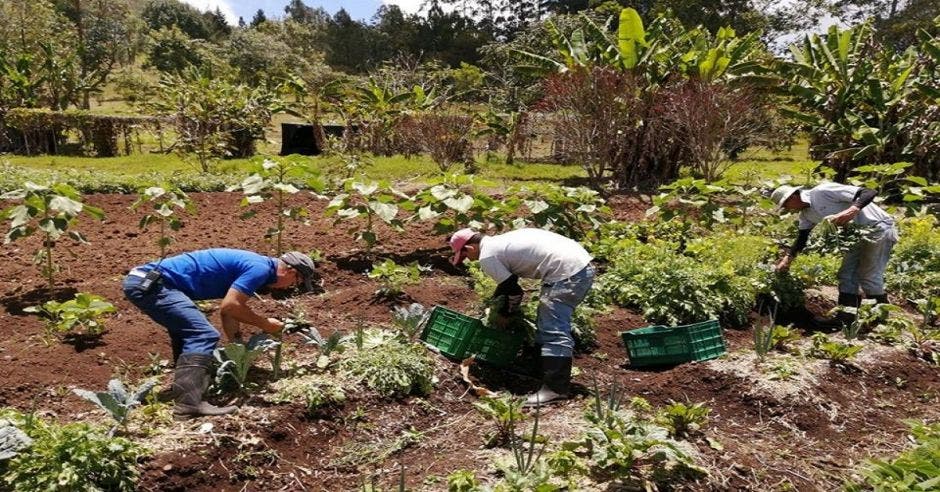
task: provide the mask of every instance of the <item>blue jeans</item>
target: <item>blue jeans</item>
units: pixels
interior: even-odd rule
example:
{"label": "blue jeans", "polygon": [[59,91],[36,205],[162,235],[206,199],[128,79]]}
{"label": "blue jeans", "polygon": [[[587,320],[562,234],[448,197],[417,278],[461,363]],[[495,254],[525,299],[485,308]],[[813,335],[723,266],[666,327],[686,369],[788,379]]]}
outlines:
{"label": "blue jeans", "polygon": [[582,302],[593,284],[595,273],[594,267],[589,264],[576,274],[566,279],[550,284],[543,284],[540,294],[540,300],[537,312],[537,331],[535,339],[536,343],[541,346],[541,355],[552,357],[572,357],[575,343],[572,334],[571,319],[576,306]]}
{"label": "blue jeans", "polygon": [[167,329],[173,348],[174,354],[211,354],[217,345],[220,335],[190,298],[178,290],[166,285],[162,281],[149,292],[145,292],[139,287],[143,278],[129,275],[124,279],[123,287],[126,298],[153,320]]}

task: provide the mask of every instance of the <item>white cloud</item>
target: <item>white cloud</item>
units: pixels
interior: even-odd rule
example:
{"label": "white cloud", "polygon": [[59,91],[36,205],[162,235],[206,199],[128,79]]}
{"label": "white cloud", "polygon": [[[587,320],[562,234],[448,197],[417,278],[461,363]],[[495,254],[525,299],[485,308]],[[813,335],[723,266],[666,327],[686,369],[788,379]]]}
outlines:
{"label": "white cloud", "polygon": [[229,24],[234,25],[238,23],[238,16],[226,0],[182,0],[183,2],[203,11],[214,11],[218,8],[222,13]]}

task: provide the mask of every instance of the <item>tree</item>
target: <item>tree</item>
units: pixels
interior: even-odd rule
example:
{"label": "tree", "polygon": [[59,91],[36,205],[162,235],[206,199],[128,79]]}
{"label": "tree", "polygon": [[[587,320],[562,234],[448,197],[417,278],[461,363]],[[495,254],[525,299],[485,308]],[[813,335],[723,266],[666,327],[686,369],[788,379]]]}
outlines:
{"label": "tree", "polygon": [[75,46],[78,62],[78,91],[81,95],[81,102],[73,101],[83,109],[90,109],[90,93],[99,91],[117,63],[128,34],[128,26],[125,20],[130,16],[126,6],[105,0],[56,0],[56,7],[66,18],[70,20],[78,42]]}
{"label": "tree", "polygon": [[370,68],[376,59],[372,49],[375,44],[369,41],[373,32],[367,26],[360,22],[352,19],[346,10],[341,8],[333,17],[327,29],[327,44],[326,61],[330,66],[354,72],[360,72]]}
{"label": "tree", "polygon": [[209,39],[210,33],[202,13],[196,9],[177,0],[153,0],[144,10],[141,15],[142,18],[152,30],[158,30],[166,28],[175,27],[179,29],[192,39]]}
{"label": "tree", "polygon": [[259,8],[251,20],[250,27],[257,27],[266,22],[267,19],[263,10]]}
{"label": "tree", "polygon": [[146,66],[155,68],[161,72],[170,73],[179,73],[188,67],[201,65],[202,59],[199,55],[192,40],[176,26],[171,26],[151,33]]}
{"label": "tree", "polygon": [[208,32],[208,39],[218,42],[231,35],[232,29],[221,10],[217,7],[214,11],[208,11],[203,14],[204,21]]}

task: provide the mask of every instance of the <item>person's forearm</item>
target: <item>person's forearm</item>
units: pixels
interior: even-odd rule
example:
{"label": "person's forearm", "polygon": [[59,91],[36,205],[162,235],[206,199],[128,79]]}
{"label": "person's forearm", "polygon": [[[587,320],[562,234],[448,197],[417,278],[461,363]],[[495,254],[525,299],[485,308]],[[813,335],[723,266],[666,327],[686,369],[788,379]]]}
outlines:
{"label": "person's forearm", "polygon": [[241,338],[240,327],[240,322],[236,319],[230,316],[223,314],[222,317],[222,325],[223,331],[228,341],[234,341]]}
{"label": "person's forearm", "polygon": [[246,305],[235,303],[222,306],[221,310],[221,314],[223,318],[223,329],[225,326],[225,318],[229,318],[233,321],[249,324],[261,328],[265,328],[269,323],[267,318],[256,314]]}
{"label": "person's forearm", "polygon": [[810,230],[806,229],[807,230],[800,230],[798,236],[790,248],[789,252],[789,256],[794,257],[801,251],[804,249],[808,241]]}

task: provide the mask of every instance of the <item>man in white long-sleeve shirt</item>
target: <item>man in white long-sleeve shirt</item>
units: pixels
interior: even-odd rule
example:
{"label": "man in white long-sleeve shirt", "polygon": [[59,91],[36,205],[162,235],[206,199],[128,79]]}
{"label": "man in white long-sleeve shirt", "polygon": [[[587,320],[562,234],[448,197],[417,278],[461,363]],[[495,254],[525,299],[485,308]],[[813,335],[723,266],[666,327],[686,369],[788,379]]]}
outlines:
{"label": "man in white long-sleeve shirt", "polygon": [[526,403],[531,406],[568,397],[574,344],[571,330],[571,319],[575,307],[582,302],[593,284],[594,270],[590,254],[575,241],[547,230],[526,228],[494,236],[483,235],[468,228],[458,231],[448,240],[454,252],[453,264],[460,264],[464,259],[479,260],[481,270],[499,283],[493,297],[506,294],[508,301],[500,314],[506,316],[520,307],[523,292],[518,283],[518,277],[539,279],[542,284],[538,309],[536,343],[540,345],[542,368],[542,386],[539,391],[529,396]]}
{"label": "man in white long-sleeve shirt", "polygon": [[893,218],[873,201],[877,194],[872,190],[861,187],[828,182],[809,189],[790,186],[780,186],[773,193],[771,197],[778,207],[799,212],[799,235],[788,253],[777,265],[777,270],[786,271],[795,255],[805,247],[811,230],[822,221],[827,220],[840,227],[850,222],[858,225],[875,227],[877,232],[868,240],[862,240],[846,252],[838,274],[839,282],[839,305],[857,307],[860,302],[859,288],[868,297],[880,303],[887,303],[884,275],[891,251],[898,240],[898,232]]}

